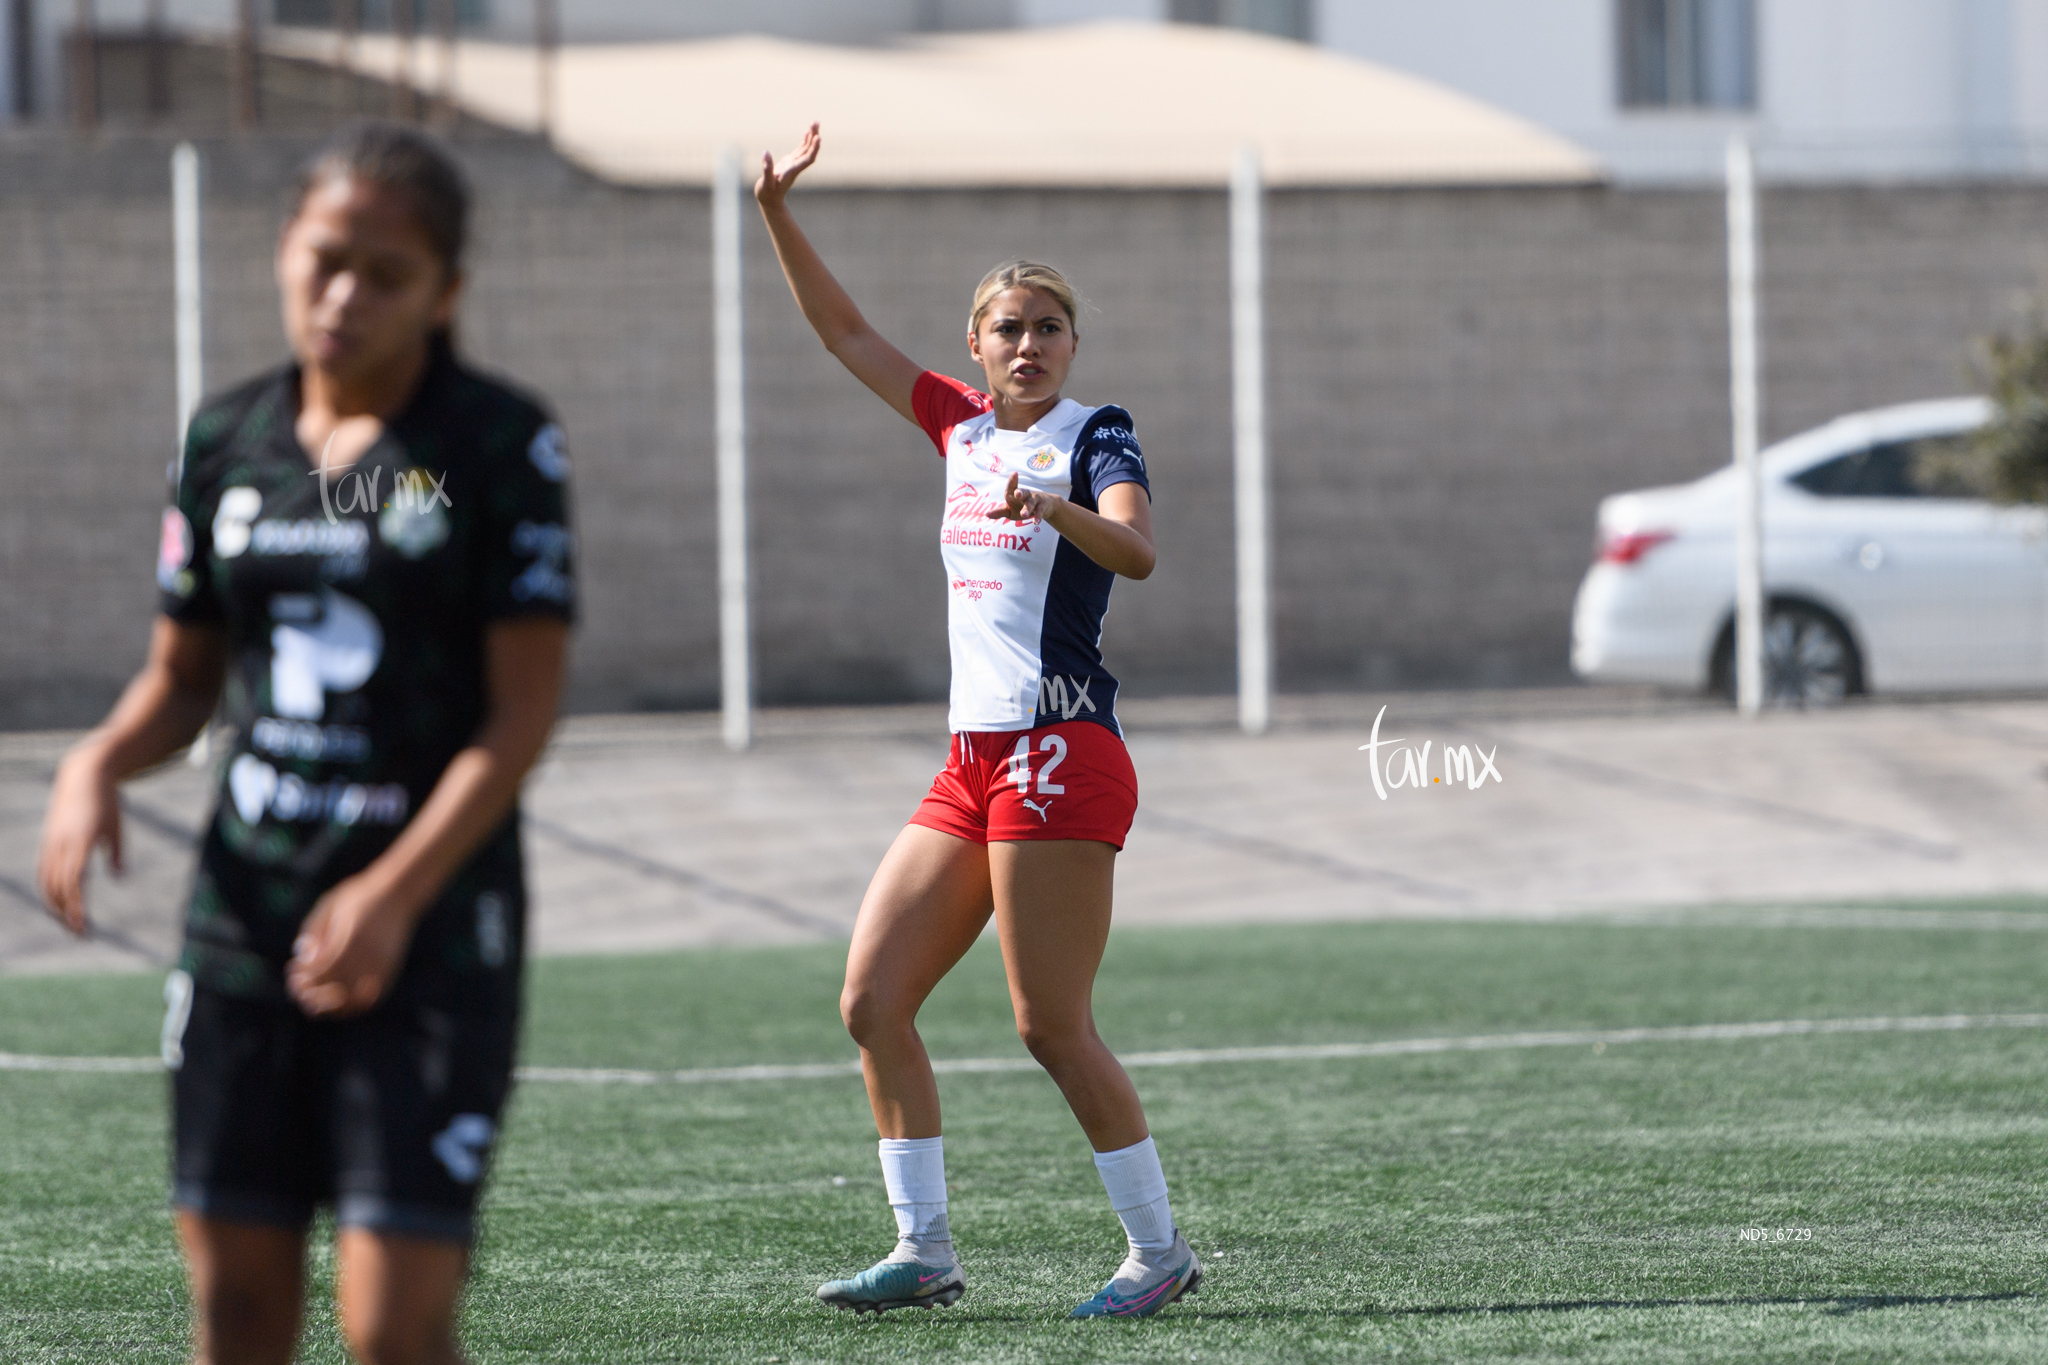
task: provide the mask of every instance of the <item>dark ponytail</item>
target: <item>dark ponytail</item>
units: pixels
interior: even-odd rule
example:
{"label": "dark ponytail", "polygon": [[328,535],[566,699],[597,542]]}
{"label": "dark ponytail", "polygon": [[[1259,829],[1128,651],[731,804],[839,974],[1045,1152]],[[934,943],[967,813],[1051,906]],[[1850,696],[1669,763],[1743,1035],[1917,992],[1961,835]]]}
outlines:
{"label": "dark ponytail", "polygon": [[415,218],[450,277],[461,269],[467,245],[471,198],[467,181],[456,161],[438,140],[410,125],[380,120],[361,120],[344,126],[304,165],[296,183],[290,211],[295,216],[313,190],[336,178],[353,178],[400,190],[410,198]]}

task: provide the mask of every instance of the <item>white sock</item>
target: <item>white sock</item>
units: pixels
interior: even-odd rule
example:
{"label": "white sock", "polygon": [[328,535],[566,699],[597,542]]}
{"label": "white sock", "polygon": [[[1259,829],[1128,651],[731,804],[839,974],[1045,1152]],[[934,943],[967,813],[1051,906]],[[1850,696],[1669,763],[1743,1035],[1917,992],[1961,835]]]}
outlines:
{"label": "white sock", "polygon": [[888,1198],[899,1229],[899,1241],[887,1260],[897,1261],[914,1259],[932,1265],[949,1264],[954,1259],[947,1216],[947,1199],[942,1136],[919,1139],[880,1139],[879,1150]]}
{"label": "white sock", "polygon": [[1126,1231],[1131,1257],[1148,1265],[1171,1249],[1176,1236],[1164,1174],[1151,1136],[1139,1143],[1116,1151],[1094,1153],[1094,1160],[1112,1206]]}

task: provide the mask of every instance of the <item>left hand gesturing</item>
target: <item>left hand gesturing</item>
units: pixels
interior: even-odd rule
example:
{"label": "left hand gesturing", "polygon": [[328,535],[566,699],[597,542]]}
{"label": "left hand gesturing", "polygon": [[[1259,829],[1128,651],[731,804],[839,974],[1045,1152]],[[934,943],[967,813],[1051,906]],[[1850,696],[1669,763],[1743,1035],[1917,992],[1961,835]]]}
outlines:
{"label": "left hand gesturing", "polygon": [[287,990],[308,1016],[341,1017],[365,1011],[379,1000],[401,968],[412,937],[413,919],[357,876],[339,882],[318,901],[301,928],[286,974]]}
{"label": "left hand gesturing", "polygon": [[1020,487],[1019,474],[1012,472],[1005,487],[1005,506],[986,511],[986,518],[1018,521],[1047,521],[1053,510],[1066,501],[1057,494]]}

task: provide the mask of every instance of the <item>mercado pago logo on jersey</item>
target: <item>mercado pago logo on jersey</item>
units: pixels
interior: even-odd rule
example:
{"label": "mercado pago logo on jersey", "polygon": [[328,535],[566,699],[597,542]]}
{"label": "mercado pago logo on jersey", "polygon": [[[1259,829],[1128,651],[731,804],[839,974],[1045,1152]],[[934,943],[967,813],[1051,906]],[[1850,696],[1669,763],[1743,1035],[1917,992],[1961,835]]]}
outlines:
{"label": "mercado pago logo on jersey", "polygon": [[978,601],[984,593],[1002,592],[1005,586],[1001,580],[980,578],[967,578],[955,577],[950,580],[950,586],[954,592],[963,594],[970,600]]}

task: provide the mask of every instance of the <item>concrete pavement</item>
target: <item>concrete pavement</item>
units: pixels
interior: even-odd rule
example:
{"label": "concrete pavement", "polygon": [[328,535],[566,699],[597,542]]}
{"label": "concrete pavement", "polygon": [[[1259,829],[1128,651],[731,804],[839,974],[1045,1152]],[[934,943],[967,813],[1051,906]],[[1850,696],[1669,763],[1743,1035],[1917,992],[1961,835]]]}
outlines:
{"label": "concrete pavement", "polygon": [[[2048,698],[1889,701],[1746,721],[1706,702],[1618,688],[1281,698],[1273,734],[1239,735],[1227,698],[1127,703],[1123,712],[1142,789],[1142,808],[1117,874],[1120,924],[1534,915],[1680,905],[1781,903],[2048,891]],[[737,756],[722,749],[715,715],[587,716],[566,721],[527,790],[537,949],[555,954],[844,937],[872,868],[946,756],[943,708],[905,707],[763,712],[754,750]],[[208,809],[207,775],[180,761],[129,784],[128,877],[92,887],[101,939],[72,942],[33,906],[34,848],[51,772],[71,734],[0,733],[0,971],[133,968],[173,954],[193,838]],[[1382,705],[1381,740],[1431,745],[1429,777],[1442,778],[1445,745],[1489,752],[1499,780],[1375,789],[1363,744]],[[1382,787],[1406,761],[1383,742]]]}

